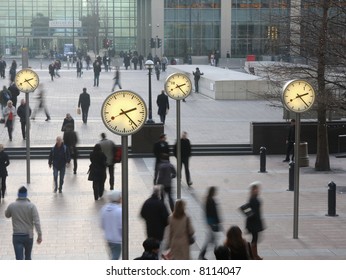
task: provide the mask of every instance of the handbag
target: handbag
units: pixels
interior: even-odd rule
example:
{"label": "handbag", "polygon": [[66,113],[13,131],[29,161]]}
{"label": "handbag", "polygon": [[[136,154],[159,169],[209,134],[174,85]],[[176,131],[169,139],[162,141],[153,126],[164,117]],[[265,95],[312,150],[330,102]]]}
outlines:
{"label": "handbag", "polygon": [[77,108],[77,113],[78,115],[81,114],[81,109],[79,108]]}
{"label": "handbag", "polygon": [[243,204],[243,205],[239,207],[239,209],[246,217],[250,217],[254,215],[254,213],[249,203],[247,203]]}
{"label": "handbag", "polygon": [[[189,231],[188,234],[187,232],[188,236],[189,245],[191,245],[195,243],[195,238],[193,234],[189,234]],[[189,228],[189,219],[187,216],[187,231]]]}

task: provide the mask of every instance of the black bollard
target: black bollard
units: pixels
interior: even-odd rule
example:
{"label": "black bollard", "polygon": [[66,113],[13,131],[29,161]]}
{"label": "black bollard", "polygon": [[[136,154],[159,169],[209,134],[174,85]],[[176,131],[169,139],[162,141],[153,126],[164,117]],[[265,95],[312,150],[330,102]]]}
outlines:
{"label": "black bollard", "polygon": [[329,186],[328,193],[328,214],[325,215],[328,216],[338,216],[336,213],[336,184],[332,181],[328,183],[328,188]]}
{"label": "black bollard", "polygon": [[295,163],[294,161],[290,161],[289,164],[289,187],[288,191],[294,191],[294,172],[295,174],[294,169]]}
{"label": "black bollard", "polygon": [[266,173],[266,149],[265,147],[261,147],[260,150],[260,171],[258,172],[265,173]]}

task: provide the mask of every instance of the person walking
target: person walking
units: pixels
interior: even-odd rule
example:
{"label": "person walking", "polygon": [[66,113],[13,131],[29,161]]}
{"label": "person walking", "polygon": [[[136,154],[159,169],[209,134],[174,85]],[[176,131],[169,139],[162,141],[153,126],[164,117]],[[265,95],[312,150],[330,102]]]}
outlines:
{"label": "person walking", "polygon": [[17,200],[9,205],[5,211],[6,218],[12,218],[12,222],[13,232],[12,241],[15,253],[16,260],[31,260],[31,256],[33,245],[33,238],[34,234],[33,232],[34,226],[37,233],[37,242],[39,245],[42,241],[42,233],[39,215],[38,211],[36,207],[27,197],[27,189],[23,186],[18,189],[18,196]]}
{"label": "person walking", "polygon": [[66,131],[66,127],[69,126],[70,126],[70,129],[74,130],[75,126],[74,128],[74,120],[71,115],[70,113],[67,113],[63,121],[63,122],[62,126],[61,131]]}
{"label": "person walking", "polygon": [[283,162],[289,162],[290,160],[290,155],[292,154],[291,160],[293,161],[294,159],[294,152],[295,134],[295,119],[291,119],[290,124],[288,131],[288,134],[286,140],[286,156]]}
{"label": "person walking", "polygon": [[[24,99],[21,99],[20,105],[17,110],[17,115],[19,116],[21,125],[21,129],[23,140],[26,140],[26,111],[27,105]],[[29,106],[29,118],[31,115],[31,109]]]}
{"label": "person walking", "polygon": [[17,66],[16,60],[13,60],[11,65],[10,68],[9,72],[10,78],[10,82],[13,82],[15,79],[16,74]]}
{"label": "person walking", "polygon": [[167,244],[169,249],[169,254],[172,260],[190,260],[190,242],[191,236],[193,236],[195,232],[190,218],[185,212],[186,204],[184,200],[178,199],[175,204],[174,211],[169,217],[168,234],[168,240]]}
{"label": "person walking", "polygon": [[[54,192],[56,193],[59,187],[59,193],[62,193],[62,188],[63,186],[66,167],[70,162],[70,154],[66,146],[63,142],[62,138],[59,135],[56,139],[56,143],[52,148],[50,152],[48,162],[49,167],[50,169],[53,165],[54,188]],[[59,185],[58,182],[58,175],[59,177]]]}
{"label": "person walking", "polygon": [[12,103],[13,101],[13,106],[16,107],[17,107],[17,99],[20,94],[20,92],[15,83],[16,82],[11,82],[10,86],[8,88],[9,92],[10,90],[11,98]]}
{"label": "person walking", "polygon": [[[187,136],[188,135],[186,131],[183,131],[180,141],[181,149],[181,169],[184,164],[186,183],[187,181],[187,185],[190,186],[192,185],[189,168],[189,159],[191,155],[191,145],[190,141]],[[177,142],[174,146],[173,152],[175,157],[177,157]]]}
{"label": "person walking", "polygon": [[113,190],[114,188],[114,166],[115,164],[114,159],[116,148],[116,147],[115,143],[111,140],[106,138],[106,134],[105,133],[101,133],[101,139],[99,142],[99,143],[101,146],[102,151],[105,155],[107,160],[106,162],[109,175],[109,178],[110,190]]}
{"label": "person walking", "polygon": [[160,78],[161,66],[159,61],[157,61],[154,68],[155,70],[156,77],[159,82]]}
{"label": "person walking", "polygon": [[72,128],[71,124],[67,124],[69,125],[66,125],[66,130],[64,131],[63,138],[63,142],[66,146],[70,154],[71,159],[73,159],[73,173],[76,174],[78,165],[77,164],[78,152],[77,148],[78,138],[77,134]]}
{"label": "person walking", "polygon": [[106,167],[107,167],[105,154],[102,151],[101,146],[100,144],[96,144],[93,149],[93,150],[90,154],[89,158],[91,163],[89,167],[89,172],[88,180],[93,182],[92,186],[93,188],[94,197],[95,201],[96,201],[103,196],[104,190],[104,184],[106,177]]}
{"label": "person walking", "polygon": [[169,100],[167,94],[166,96],[164,89],[163,91],[162,89],[161,94],[158,95],[157,98],[156,102],[158,107],[158,115],[160,116],[160,120],[164,125],[165,123],[166,115],[167,115],[169,108]]}
{"label": "person walking", "polygon": [[171,211],[173,212],[174,208],[174,201],[172,197],[172,178],[176,178],[176,170],[173,165],[169,162],[169,158],[168,154],[161,154],[161,158],[160,163],[158,169],[158,175],[156,184],[162,186],[161,189],[161,199],[163,203],[165,194],[168,196],[168,199]]}
{"label": "person walking", "polygon": [[94,87],[97,86],[98,88],[99,84],[99,78],[101,70],[101,63],[97,60],[95,60],[93,64],[94,80]]}
{"label": "person walking", "polygon": [[9,157],[7,153],[4,151],[4,147],[3,144],[0,144],[0,175],[1,179],[0,198],[0,203],[2,198],[3,199],[4,199],[6,191],[6,179],[8,175],[7,167],[10,163]]}
{"label": "person walking", "polygon": [[258,198],[260,190],[261,184],[261,183],[257,181],[250,184],[250,197],[248,202],[251,209],[252,209],[253,215],[248,216],[246,220],[246,228],[248,232],[252,234],[251,246],[254,259],[258,260],[262,260],[264,258],[261,258],[258,254],[257,246],[258,242],[259,232],[263,231],[264,230],[264,226],[262,221],[261,210],[261,202]]}
{"label": "person walking", "polygon": [[229,249],[230,259],[235,260],[252,260],[253,258],[251,246],[249,242],[248,242],[243,238],[241,229],[237,226],[231,226],[227,232],[226,237],[225,245]]}
{"label": "person walking", "polygon": [[83,88],[83,91],[79,96],[78,104],[78,108],[81,108],[82,118],[83,123],[85,124],[87,123],[88,115],[90,104],[90,96],[87,92],[87,89],[85,88]]}
{"label": "person walking", "polygon": [[14,128],[15,117],[17,114],[16,109],[13,105],[11,100],[10,99],[7,103],[7,105],[4,110],[5,126],[6,127],[7,127],[8,132],[9,140],[12,141],[13,128]]}
{"label": "person walking", "polygon": [[122,89],[120,82],[120,75],[119,66],[116,66],[116,70],[115,72],[114,79],[113,77],[114,83],[112,89],[112,93],[117,85],[118,85],[119,88]]}
{"label": "person walking", "polygon": [[4,60],[2,56],[0,56],[0,77],[4,79],[5,79],[5,70],[7,65],[5,60]]}
{"label": "person walking", "polygon": [[161,243],[163,239],[165,227],[167,226],[169,213],[164,203],[160,198],[160,190],[158,187],[154,187],[153,193],[143,204],[140,212],[140,216],[145,220],[147,237],[149,238],[153,238]]}
{"label": "person walking", "polygon": [[208,227],[208,229],[205,241],[201,249],[198,259],[202,260],[206,260],[205,255],[207,251],[209,244],[213,244],[214,246],[213,250],[217,245],[217,234],[221,229],[221,224],[220,226],[221,221],[219,215],[217,205],[214,197],[215,197],[217,193],[217,189],[215,186],[211,186],[210,188],[209,186],[208,192],[205,203],[205,214],[206,220]]}
{"label": "person walking", "polygon": [[169,146],[167,141],[166,140],[166,134],[161,134],[158,141],[154,144],[153,151],[155,158],[154,177],[154,185],[156,184],[158,173],[158,168],[161,161],[161,156],[162,154],[166,154],[169,155]]}
{"label": "person walking", "polygon": [[79,58],[78,57],[76,64],[77,78],[81,78],[82,74],[83,64],[81,59]]}
{"label": "person walking", "polygon": [[195,91],[197,94],[199,91],[199,82],[201,75],[203,75],[205,74],[199,71],[201,70],[197,67],[196,66],[196,71],[194,71],[192,72],[194,77]]}
{"label": "person walking", "polygon": [[48,67],[49,73],[49,74],[51,77],[51,81],[54,81],[55,73],[55,63],[54,60],[51,64],[50,63]]}
{"label": "person walking", "polygon": [[44,121],[48,121],[51,119],[46,104],[45,92],[43,88],[43,84],[39,84],[38,89],[38,93],[36,97],[37,101],[36,106],[33,111],[33,113],[31,119],[34,120],[36,120],[35,119],[37,112],[43,109],[45,113],[46,117],[46,120]]}
{"label": "person walking", "polygon": [[109,203],[108,203],[102,207],[100,217],[101,215],[101,227],[104,232],[104,237],[107,243],[109,249],[110,255],[110,260],[118,260],[122,251],[122,215],[121,196],[121,192],[116,190],[112,190],[109,195]]}
{"label": "person walking", "polygon": [[0,96],[1,114],[1,123],[3,123],[5,122],[4,115],[4,110],[7,105],[7,102],[12,99],[12,97],[11,93],[7,88],[6,86],[3,86],[3,88],[0,92]]}

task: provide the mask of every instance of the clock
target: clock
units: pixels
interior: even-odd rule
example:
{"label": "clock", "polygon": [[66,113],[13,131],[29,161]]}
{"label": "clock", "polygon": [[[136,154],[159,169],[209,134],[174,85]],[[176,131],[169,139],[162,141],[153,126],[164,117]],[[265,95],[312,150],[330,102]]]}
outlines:
{"label": "clock", "polygon": [[315,99],[315,93],[314,89],[311,84],[304,80],[298,80],[293,80],[286,83],[283,88],[282,99],[284,106],[290,111],[297,113],[301,113],[309,110],[313,106]]}
{"label": "clock", "polygon": [[39,78],[36,72],[31,69],[23,69],[18,72],[17,73],[15,77],[15,84],[20,91],[27,93],[35,91],[39,84]]}
{"label": "clock", "polygon": [[192,84],[189,78],[186,74],[180,73],[174,73],[167,77],[167,78],[165,82],[164,88],[167,95],[176,100],[180,100],[184,99],[191,93],[192,89]]}
{"label": "clock", "polygon": [[121,135],[128,135],[133,134],[140,130],[144,124],[146,120],[147,116],[147,109],[146,105],[144,101],[139,95],[134,92],[127,90],[120,90],[111,94],[107,97],[103,103],[101,110],[101,115],[104,125],[111,131],[116,134]]}

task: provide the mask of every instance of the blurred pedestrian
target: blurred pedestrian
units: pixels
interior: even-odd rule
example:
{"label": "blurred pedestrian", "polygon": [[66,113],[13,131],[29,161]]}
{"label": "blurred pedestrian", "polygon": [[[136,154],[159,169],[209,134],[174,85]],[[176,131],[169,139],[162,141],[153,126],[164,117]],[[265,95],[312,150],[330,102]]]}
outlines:
{"label": "blurred pedestrian", "polygon": [[147,238],[143,243],[144,252],[143,253],[140,257],[135,258],[134,260],[158,260],[159,258],[159,253],[160,243],[154,238]]}
{"label": "blurred pedestrian", "polygon": [[210,188],[209,186],[208,192],[205,203],[205,210],[206,220],[208,227],[208,229],[205,241],[201,249],[198,259],[202,260],[206,260],[205,255],[207,251],[209,244],[210,244],[214,245],[213,250],[217,245],[218,238],[217,234],[221,229],[221,222],[217,205],[215,199],[215,197],[217,193],[217,189],[215,186],[211,186]]}
{"label": "blurred pedestrian", "polygon": [[166,115],[168,114],[169,106],[169,100],[167,95],[166,95],[164,90],[161,90],[161,94],[158,95],[157,98],[156,102],[158,107],[158,115],[160,116],[160,120],[164,125],[165,123]]}
{"label": "blurred pedestrian", "polygon": [[168,143],[166,140],[166,134],[161,134],[158,141],[154,144],[153,150],[155,158],[154,177],[154,185],[156,184],[158,172],[158,167],[161,161],[161,156],[162,154],[166,154],[169,155],[169,148]]}
{"label": "blurred pedestrian", "polygon": [[294,159],[294,152],[295,134],[295,119],[291,119],[286,140],[286,156],[283,162],[289,162],[290,160],[290,155],[292,154],[291,160],[293,161]]}
{"label": "blurred pedestrian", "polygon": [[243,238],[241,229],[237,226],[231,226],[227,232],[225,244],[229,249],[230,255],[230,259],[235,260],[252,260],[253,258],[251,246],[249,242],[248,242]]}
{"label": "blurred pedestrian", "polygon": [[[26,140],[26,111],[27,105],[24,99],[21,99],[20,105],[17,110],[17,115],[19,116],[21,125],[21,129],[23,140]],[[29,113],[28,117],[32,116],[31,115],[31,109],[29,106]]]}
{"label": "blurred pedestrian", "polygon": [[[186,181],[188,186],[191,186],[192,184],[189,168],[189,159],[191,155],[191,145],[190,141],[187,136],[187,132],[185,131],[183,131],[180,141],[181,145],[181,169],[184,164],[185,174]],[[173,152],[175,157],[177,157],[177,142],[174,146]]]}
{"label": "blurred pedestrian", "polygon": [[54,81],[55,73],[55,63],[54,60],[51,64],[50,63],[48,67],[49,73],[49,74],[51,77],[51,81]]}
{"label": "blurred pedestrian", "polygon": [[27,197],[27,190],[23,185],[18,191],[18,196],[17,200],[9,205],[5,211],[5,216],[8,218],[12,218],[12,222],[13,232],[12,241],[15,253],[16,260],[31,260],[31,255],[33,244],[33,237],[34,235],[33,230],[34,226],[38,235],[37,242],[39,245],[42,241],[42,234],[40,220],[38,212],[36,207]]}
{"label": "blurred pedestrian", "polygon": [[[63,142],[62,138],[59,135],[56,139],[56,143],[52,148],[50,152],[48,162],[49,167],[50,169],[53,165],[54,188],[54,189],[55,194],[59,188],[59,193],[62,193],[62,188],[64,183],[64,179],[66,168],[66,164],[67,166],[70,162],[70,154],[66,146]],[[58,175],[59,177],[59,185],[58,182]]]}
{"label": "blurred pedestrian", "polygon": [[195,232],[190,217],[186,215],[185,210],[186,204],[184,200],[178,199],[175,204],[174,211],[169,217],[168,234],[168,240],[167,244],[169,249],[169,253],[170,257],[174,260],[190,260],[190,241]]}
{"label": "blurred pedestrian", "polygon": [[38,92],[36,97],[37,101],[36,106],[33,111],[33,113],[31,119],[34,120],[38,111],[43,110],[44,110],[46,116],[46,120],[44,121],[48,121],[51,119],[46,104],[45,92],[43,88],[43,84],[39,84],[38,88]]}
{"label": "blurred pedestrian", "polygon": [[78,138],[77,133],[72,129],[72,125],[70,124],[67,125],[63,135],[63,141],[69,151],[71,159],[73,159],[73,173],[76,174],[77,168],[77,164],[78,152],[77,148]]}
{"label": "blurred pedestrian", "polygon": [[68,124],[73,131],[75,127],[74,126],[74,120],[71,115],[70,113],[67,113],[63,121],[63,122],[62,126],[61,131],[66,131],[66,126],[67,128]]}
{"label": "blurred pedestrian", "polygon": [[159,60],[157,63],[156,61],[155,67],[154,67],[157,80],[161,80],[160,79],[161,66]]}
{"label": "blurred pedestrian", "polygon": [[116,147],[115,143],[111,140],[106,138],[106,134],[105,133],[101,133],[101,141],[100,139],[99,143],[101,146],[102,151],[105,155],[107,160],[106,162],[109,175],[109,180],[110,190],[114,190],[114,181],[115,183],[114,174],[114,167],[115,163],[114,161],[116,149]]}
{"label": "blurred pedestrian", "polygon": [[0,203],[2,198],[3,199],[4,199],[6,191],[6,179],[8,175],[7,167],[10,163],[9,157],[7,153],[4,151],[4,147],[3,144],[0,144],[0,175],[1,179],[0,198]]}
{"label": "blurred pedestrian", "polygon": [[92,184],[94,197],[95,201],[96,201],[103,196],[104,190],[104,184],[106,177],[106,157],[104,153],[102,152],[100,144],[96,144],[93,149],[93,150],[90,154],[89,158],[91,163],[89,167],[89,171],[88,180],[93,182]]}
{"label": "blurred pedestrian", "polygon": [[258,260],[262,260],[262,258],[258,255],[257,244],[258,244],[259,232],[263,231],[264,227],[261,214],[261,202],[258,198],[260,190],[261,184],[261,183],[257,181],[250,184],[250,197],[248,202],[250,207],[252,210],[253,214],[247,217],[246,222],[246,228],[248,232],[252,234],[251,246],[254,259]]}
{"label": "blurred pedestrian", "polygon": [[81,78],[82,74],[83,65],[82,61],[78,58],[76,63],[77,77],[77,78]]}
{"label": "blurred pedestrian", "polygon": [[1,123],[3,123],[5,122],[4,117],[4,109],[7,105],[7,102],[12,99],[12,97],[11,93],[7,88],[6,86],[3,86],[3,88],[0,92],[0,96],[1,114]]}
{"label": "blurred pedestrian", "polygon": [[86,124],[87,123],[89,107],[90,107],[90,96],[87,92],[87,89],[85,88],[83,88],[83,92],[80,94],[78,102],[78,108],[81,108],[82,118],[84,124]]}
{"label": "blurred pedestrian", "polygon": [[122,215],[121,196],[121,192],[116,190],[112,190],[109,194],[109,203],[103,206],[101,210],[101,227],[104,232],[104,236],[108,246],[110,253],[110,260],[118,260],[120,256],[122,249]]}
{"label": "blurred pedestrian", "polygon": [[9,140],[12,141],[12,136],[14,127],[15,119],[15,118],[17,114],[16,109],[13,105],[12,101],[10,99],[7,103],[7,105],[4,110],[5,126],[6,127],[7,127],[8,132]]}
{"label": "blurred pedestrian", "polygon": [[11,99],[13,103],[13,106],[16,107],[17,107],[17,98],[20,94],[20,92],[15,83],[16,82],[11,82],[10,86],[8,88],[9,92],[10,90],[11,95]]}
{"label": "blurred pedestrian", "polygon": [[216,260],[229,260],[231,259],[230,252],[229,248],[227,246],[223,245],[220,245],[216,247],[215,246],[214,253]]}
{"label": "blurred pedestrian", "polygon": [[113,77],[114,83],[112,89],[112,93],[117,85],[118,85],[119,89],[122,89],[120,82],[120,75],[119,66],[116,66],[116,70],[115,72],[114,79]]}
{"label": "blurred pedestrian", "polygon": [[16,74],[17,66],[16,60],[13,60],[9,71],[10,79],[11,84],[15,79]]}
{"label": "blurred pedestrian", "polygon": [[94,87],[97,86],[98,88],[99,84],[99,78],[101,70],[101,63],[97,60],[95,60],[93,64],[94,80]]}
{"label": "blurred pedestrian", "polygon": [[0,77],[4,79],[5,79],[5,70],[7,65],[5,60],[4,60],[2,56],[0,56]]}

